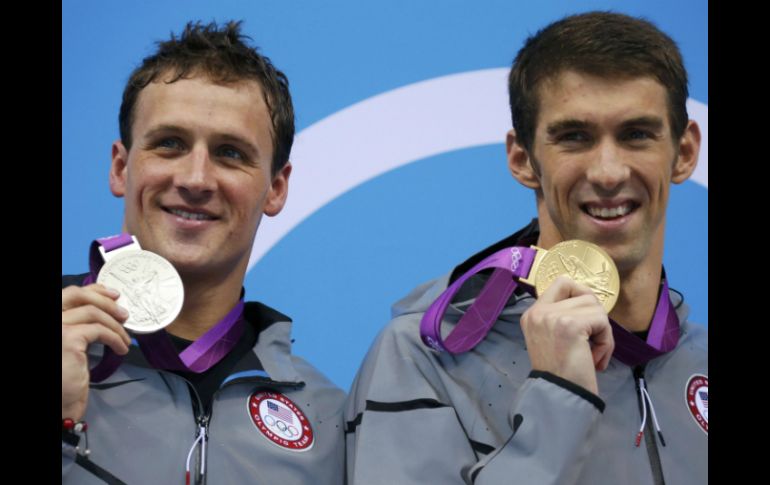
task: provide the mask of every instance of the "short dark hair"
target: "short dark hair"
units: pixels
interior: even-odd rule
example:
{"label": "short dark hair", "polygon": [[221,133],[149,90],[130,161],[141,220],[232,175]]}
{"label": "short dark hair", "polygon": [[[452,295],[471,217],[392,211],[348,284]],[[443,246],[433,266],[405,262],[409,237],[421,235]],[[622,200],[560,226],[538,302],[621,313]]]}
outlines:
{"label": "short dark hair", "polygon": [[189,22],[179,38],[172,33],[170,40],[158,42],[158,48],[154,54],[143,59],[142,63],[132,73],[124,90],[119,116],[120,138],[128,150],[132,143],[131,133],[135,106],[139,93],[150,83],[170,73],[172,77],[164,82],[172,83],[180,79],[203,74],[213,82],[228,83],[246,80],[255,80],[260,84],[271,117],[273,145],[272,175],[276,174],[288,161],[295,132],[293,106],[286,76],[272,64],[269,58],[258,53],[258,48],[247,45],[246,40],[250,38],[240,33],[240,21],[229,21],[220,28],[215,22],[203,25],[199,22]]}
{"label": "short dark hair", "polygon": [[687,76],[680,51],[674,41],[649,21],[611,12],[591,12],[566,17],[547,26],[528,38],[516,57],[509,75],[509,97],[513,126],[516,131],[518,142],[530,153],[533,146],[539,106],[539,90],[544,81],[555,78],[567,69],[591,75],[624,78],[647,76],[657,79],[667,91],[670,123],[674,139],[680,138],[686,128],[688,120],[686,101],[688,97]]}

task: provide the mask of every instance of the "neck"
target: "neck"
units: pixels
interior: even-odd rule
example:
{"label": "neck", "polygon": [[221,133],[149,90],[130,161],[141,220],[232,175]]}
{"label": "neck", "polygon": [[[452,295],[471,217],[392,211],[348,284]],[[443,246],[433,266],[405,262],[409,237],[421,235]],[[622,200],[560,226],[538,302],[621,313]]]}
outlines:
{"label": "neck", "polygon": [[195,341],[222,320],[235,306],[239,301],[243,278],[229,278],[218,281],[207,280],[203,281],[182,275],[185,293],[183,307],[179,315],[166,329],[168,333],[187,340]]}
{"label": "neck", "polygon": [[620,294],[615,306],[609,315],[613,320],[630,332],[641,332],[649,329],[656,309],[659,295],[661,272],[661,263],[651,267],[642,265],[629,272],[620,274]]}

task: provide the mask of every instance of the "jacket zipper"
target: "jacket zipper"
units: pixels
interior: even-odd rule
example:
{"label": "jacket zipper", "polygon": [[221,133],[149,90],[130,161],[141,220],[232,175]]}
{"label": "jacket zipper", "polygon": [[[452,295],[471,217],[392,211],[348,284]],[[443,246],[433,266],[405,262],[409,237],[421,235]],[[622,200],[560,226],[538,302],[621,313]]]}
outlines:
{"label": "jacket zipper", "polygon": [[[661,462],[656,440],[656,431],[653,424],[653,419],[646,419],[644,433],[645,443],[650,463],[652,474],[654,485],[665,485]],[[641,364],[633,369],[633,374],[637,393],[637,397],[639,406],[640,418],[646,411],[644,407],[647,405],[640,386],[640,380],[644,378],[644,373],[646,364]]]}
{"label": "jacket zipper", "polygon": [[[208,428],[210,417],[205,409],[195,386],[188,380],[181,376],[174,374],[175,377],[183,379],[187,385],[191,395],[191,403],[196,425],[196,432],[195,439],[190,450],[185,468],[185,481],[186,485],[205,485],[206,481],[205,469],[207,440],[208,440]],[[193,470],[190,469],[190,462],[193,452],[197,447],[197,452],[195,455],[195,465]]]}

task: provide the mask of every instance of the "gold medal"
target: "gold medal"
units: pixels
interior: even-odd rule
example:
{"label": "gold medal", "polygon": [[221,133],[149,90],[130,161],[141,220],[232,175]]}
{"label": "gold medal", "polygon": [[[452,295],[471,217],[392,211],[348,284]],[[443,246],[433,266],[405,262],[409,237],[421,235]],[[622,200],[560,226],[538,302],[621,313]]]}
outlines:
{"label": "gold medal", "polygon": [[537,295],[542,295],[557,277],[564,275],[581,284],[591,289],[608,313],[612,310],[618,298],[620,285],[618,271],[611,257],[601,248],[595,244],[579,240],[571,240],[558,243],[548,250],[532,246],[537,252],[532,266],[528,276],[519,281],[535,288]]}

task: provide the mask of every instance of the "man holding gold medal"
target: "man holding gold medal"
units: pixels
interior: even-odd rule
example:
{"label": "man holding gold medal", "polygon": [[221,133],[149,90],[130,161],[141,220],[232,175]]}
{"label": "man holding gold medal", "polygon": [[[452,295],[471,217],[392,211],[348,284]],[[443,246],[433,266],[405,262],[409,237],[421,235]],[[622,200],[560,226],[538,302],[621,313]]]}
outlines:
{"label": "man holding gold medal", "polygon": [[224,25],[189,23],[182,34],[162,43],[132,74],[125,89],[119,118],[121,139],[113,144],[109,183],[113,194],[126,200],[122,235],[96,237],[90,249],[90,273],[62,279],[62,483],[320,483],[335,484],[343,482],[342,407],[345,394],[305,361],[291,354],[290,318],[261,303],[243,301],[243,283],[254,239],[262,216],[276,216],[285,204],[292,167],[288,160],[294,136],[294,114],[286,76],[247,43],[236,21]]}
{"label": "man holding gold medal", "polygon": [[366,358],[353,385],[346,413],[348,480],[354,484],[470,483],[483,484],[647,484],[707,482],[707,337],[703,328],[689,323],[682,295],[669,290],[662,264],[666,213],[670,184],[685,182],[696,166],[700,142],[700,128],[686,116],[687,78],[679,50],[671,39],[648,22],[615,13],[597,12],[566,17],[529,38],[515,60],[508,80],[513,126],[506,139],[509,170],[518,182],[534,191],[538,218],[527,227],[476,254],[443,277],[420,286],[393,307],[394,320],[380,334]]}

